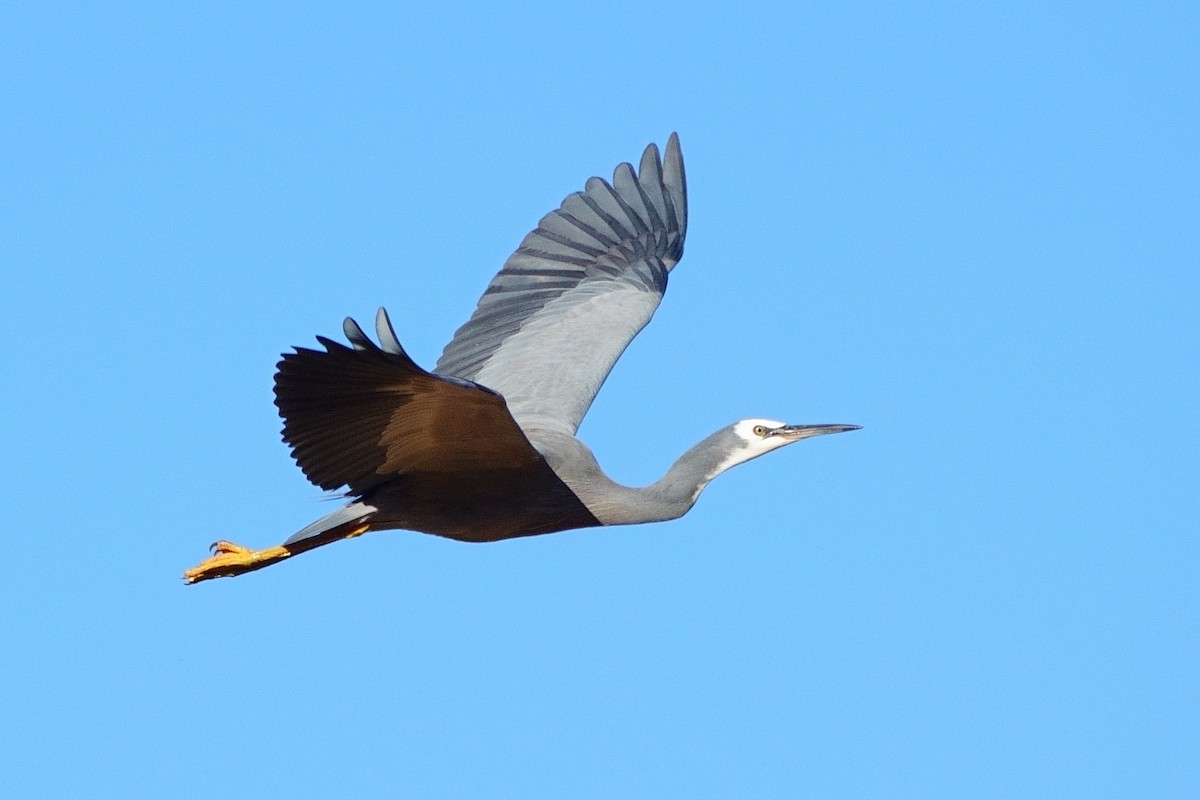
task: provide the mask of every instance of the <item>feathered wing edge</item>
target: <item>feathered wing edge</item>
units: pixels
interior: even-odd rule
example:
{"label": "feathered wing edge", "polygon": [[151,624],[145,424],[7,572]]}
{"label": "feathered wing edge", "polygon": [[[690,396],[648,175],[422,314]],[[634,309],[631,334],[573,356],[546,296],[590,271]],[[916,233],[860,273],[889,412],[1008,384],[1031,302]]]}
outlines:
{"label": "feathered wing edge", "polygon": [[418,367],[401,347],[385,311],[380,309],[375,323],[381,346],[372,342],[352,318],[343,325],[350,347],[320,336],[324,351],[298,347],[280,360],[275,382],[276,404],[284,421],[283,436],[300,468],[314,484],[329,491],[348,486],[349,494],[360,497],[401,475],[414,472],[453,473],[526,464],[541,458],[508,412],[503,396],[467,381],[435,375]]}
{"label": "feathered wing edge", "polygon": [[376,346],[351,318],[343,326],[351,347],[318,335],[325,351],[300,347],[280,358],[275,379],[275,403],[284,422],[282,437],[308,479],[321,488],[332,491],[346,486],[356,495],[369,490],[379,479],[377,470],[386,460],[386,453],[380,445],[383,434],[404,395],[412,393],[411,384],[428,375],[410,359],[396,340],[385,315],[381,315],[382,327],[389,335],[380,337],[385,347]]}
{"label": "feathered wing edge", "polygon": [[[640,265],[638,279],[659,295],[665,290],[665,276],[682,257],[687,224],[686,177],[677,133],[670,134],[664,158],[660,160],[658,147],[652,143],[644,150],[636,176],[629,162],[616,166],[611,184],[596,176],[587,181],[584,190],[567,196],[558,209],[544,216],[522,242],[488,286],[470,320],[458,329],[435,367],[437,373],[473,380],[502,345],[549,304],[588,281],[619,281]],[[660,262],[657,271],[645,262]]]}

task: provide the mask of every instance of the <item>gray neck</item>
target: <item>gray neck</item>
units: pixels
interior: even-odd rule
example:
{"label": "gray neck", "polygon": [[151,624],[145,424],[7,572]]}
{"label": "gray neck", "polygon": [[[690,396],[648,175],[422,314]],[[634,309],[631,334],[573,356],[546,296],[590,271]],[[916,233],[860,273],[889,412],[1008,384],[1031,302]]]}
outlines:
{"label": "gray neck", "polygon": [[683,515],[693,506],[701,492],[714,477],[738,461],[731,458],[743,445],[731,426],[714,433],[688,450],[671,466],[660,480],[644,488],[627,487],[611,480],[603,473],[590,450],[574,437],[557,438],[552,447],[540,447],[557,474],[583,502],[597,519],[605,525],[630,524],[674,519]]}

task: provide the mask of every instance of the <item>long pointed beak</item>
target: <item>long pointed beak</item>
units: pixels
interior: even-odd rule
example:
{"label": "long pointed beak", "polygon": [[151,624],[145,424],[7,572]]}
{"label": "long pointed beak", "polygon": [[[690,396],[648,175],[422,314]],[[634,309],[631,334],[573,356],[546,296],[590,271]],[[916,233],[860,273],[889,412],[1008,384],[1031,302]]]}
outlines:
{"label": "long pointed beak", "polygon": [[769,433],[774,436],[779,436],[792,441],[818,436],[845,432],[862,429],[860,425],[840,424],[810,424],[808,425],[786,425],[774,429]]}

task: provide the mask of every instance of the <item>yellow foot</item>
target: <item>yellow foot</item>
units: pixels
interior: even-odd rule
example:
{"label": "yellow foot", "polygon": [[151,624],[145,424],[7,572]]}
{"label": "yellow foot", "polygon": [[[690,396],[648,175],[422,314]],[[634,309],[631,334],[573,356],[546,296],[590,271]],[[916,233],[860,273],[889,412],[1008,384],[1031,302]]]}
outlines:
{"label": "yellow foot", "polygon": [[282,546],[273,547],[260,551],[254,550],[223,540],[214,543],[210,548],[213,555],[193,568],[186,570],[182,577],[188,584],[219,577],[231,577],[268,566],[292,555],[294,551]]}

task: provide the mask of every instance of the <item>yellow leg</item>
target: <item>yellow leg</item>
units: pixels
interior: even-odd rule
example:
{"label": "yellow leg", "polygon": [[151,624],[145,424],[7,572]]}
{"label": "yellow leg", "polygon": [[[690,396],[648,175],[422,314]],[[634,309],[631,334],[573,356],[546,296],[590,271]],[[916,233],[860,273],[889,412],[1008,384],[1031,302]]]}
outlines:
{"label": "yellow leg", "polygon": [[319,536],[309,538],[290,545],[280,545],[261,550],[255,550],[223,540],[211,545],[212,556],[194,567],[185,571],[182,578],[188,584],[221,577],[232,577],[269,566],[292,556],[338,540],[356,537],[368,531],[371,527],[364,522],[355,525],[336,528]]}

